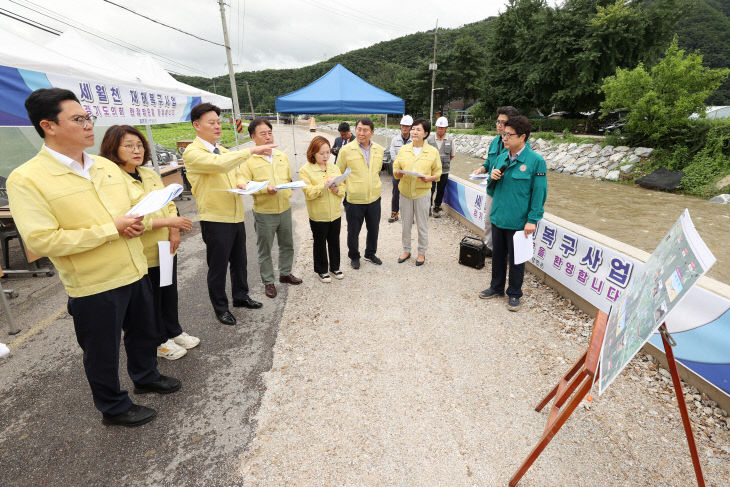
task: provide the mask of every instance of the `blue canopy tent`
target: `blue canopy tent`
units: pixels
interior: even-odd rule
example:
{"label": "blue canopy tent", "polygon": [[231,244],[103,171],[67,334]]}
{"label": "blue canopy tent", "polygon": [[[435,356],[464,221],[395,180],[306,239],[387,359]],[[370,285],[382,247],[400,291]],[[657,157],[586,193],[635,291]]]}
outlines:
{"label": "blue canopy tent", "polygon": [[[319,79],[300,89],[285,95],[276,98],[275,105],[277,113],[302,114],[316,114],[320,113],[335,114],[387,114],[401,114],[405,112],[405,105],[404,100],[368,83],[338,63],[328,72]],[[292,133],[293,137],[294,124],[292,122]],[[293,150],[296,156],[296,145]]]}
{"label": "blue canopy tent", "polygon": [[314,82],[298,90],[277,98],[275,104],[277,112],[295,114],[313,114],[317,113],[338,114],[401,114],[405,112],[405,105],[404,100],[368,83],[338,63],[330,71]]}

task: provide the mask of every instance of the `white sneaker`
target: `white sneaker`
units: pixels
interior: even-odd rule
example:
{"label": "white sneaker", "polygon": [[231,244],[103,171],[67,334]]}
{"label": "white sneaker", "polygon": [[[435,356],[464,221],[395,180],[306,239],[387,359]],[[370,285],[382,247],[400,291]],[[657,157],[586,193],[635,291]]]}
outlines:
{"label": "white sneaker", "polygon": [[338,270],[334,271],[330,271],[330,274],[337,279],[341,279],[340,280],[344,278],[344,275],[342,271]]}
{"label": "white sneaker", "polygon": [[320,281],[325,283],[329,283],[331,282],[331,278],[329,274],[317,274]]}
{"label": "white sneaker", "polygon": [[182,332],[181,334],[173,338],[174,343],[188,350],[194,348],[200,343],[200,339],[196,337],[189,335],[185,332]]}
{"label": "white sneaker", "polygon": [[170,360],[175,360],[181,358],[187,354],[187,350],[184,348],[176,344],[172,339],[169,339],[165,342],[157,347],[157,356],[163,358]]}

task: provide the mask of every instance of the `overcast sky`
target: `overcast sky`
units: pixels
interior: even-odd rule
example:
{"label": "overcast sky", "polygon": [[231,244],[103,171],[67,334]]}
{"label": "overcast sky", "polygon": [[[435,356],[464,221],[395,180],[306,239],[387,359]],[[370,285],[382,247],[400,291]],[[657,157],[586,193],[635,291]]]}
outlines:
{"label": "overcast sky", "polygon": [[[345,52],[420,31],[432,30],[437,20],[440,27],[451,28],[484,19],[504,11],[506,0],[435,0],[407,1],[379,0],[361,1],[309,0],[226,0],[228,27],[236,71],[299,67],[322,61]],[[130,44],[168,59],[160,61],[166,69],[179,73],[202,76],[227,74],[225,51],[223,47],[188,36],[137,16],[103,0],[0,0],[0,13],[10,12],[32,19],[62,32],[69,28],[66,22],[87,31]],[[224,43],[218,0],[111,0],[134,11],[216,43]],[[41,43],[51,39],[53,35],[0,15],[0,27]],[[105,42],[95,37],[95,42]]]}

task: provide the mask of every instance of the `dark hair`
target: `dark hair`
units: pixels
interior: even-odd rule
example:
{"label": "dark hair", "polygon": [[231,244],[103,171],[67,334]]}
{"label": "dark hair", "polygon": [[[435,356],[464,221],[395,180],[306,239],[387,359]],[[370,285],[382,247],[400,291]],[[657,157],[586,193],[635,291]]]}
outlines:
{"label": "dark hair", "polygon": [[322,136],[315,136],[311,141],[309,146],[307,150],[307,159],[310,163],[315,164],[316,162],[315,154],[319,151],[322,146],[325,145],[331,146],[328,140]]}
{"label": "dark hair", "polygon": [[351,130],[348,122],[341,122],[338,127],[338,132],[346,132]]}
{"label": "dark hair", "polygon": [[526,142],[528,140],[531,132],[531,125],[529,120],[527,117],[520,115],[511,117],[505,123],[505,127],[508,126],[514,128],[518,136],[524,134],[526,135],[525,140]]}
{"label": "dark hair", "polygon": [[424,130],[425,133],[426,131],[426,137],[425,135],[424,139],[428,137],[430,135],[431,131],[431,126],[430,121],[427,120],[422,118],[417,118],[419,119],[414,120],[412,127],[414,127],[418,125],[421,125]]}
{"label": "dark hair", "polygon": [[60,105],[62,101],[70,100],[80,102],[73,92],[67,89],[55,88],[34,90],[25,101],[25,107],[31,122],[41,138],[45,138],[45,133],[39,123],[43,120],[58,122],[58,115],[61,111]]}
{"label": "dark hair", "polygon": [[359,119],[358,119],[356,123],[356,127],[361,124],[365,125],[370,127],[373,132],[374,130],[374,124],[370,118],[368,117],[363,117]]}
{"label": "dark hair", "polygon": [[273,128],[270,122],[266,119],[261,117],[257,117],[252,120],[248,126],[248,132],[251,137],[255,133],[256,127],[262,124],[268,125],[269,129],[273,129]]}
{"label": "dark hair", "polygon": [[201,103],[192,108],[190,115],[191,123],[197,121],[206,113],[213,111],[220,117],[221,110],[220,108],[210,103]]}
{"label": "dark hair", "polygon": [[516,117],[520,115],[520,113],[518,109],[512,106],[502,106],[497,109],[497,116],[502,115],[506,115],[511,118],[512,117]]}
{"label": "dark hair", "polygon": [[99,155],[106,158],[119,165],[125,164],[120,158],[118,153],[122,140],[126,134],[130,134],[139,137],[144,147],[143,163],[150,160],[151,154],[148,142],[141,132],[132,126],[128,125],[113,125],[107,130],[102,141]]}

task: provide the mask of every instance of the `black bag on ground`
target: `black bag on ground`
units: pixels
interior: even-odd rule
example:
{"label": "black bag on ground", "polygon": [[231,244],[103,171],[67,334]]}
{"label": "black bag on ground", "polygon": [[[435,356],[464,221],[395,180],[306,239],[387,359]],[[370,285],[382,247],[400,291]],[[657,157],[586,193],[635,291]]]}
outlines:
{"label": "black bag on ground", "polygon": [[460,244],[459,263],[477,269],[481,269],[485,266],[486,250],[486,246],[480,238],[466,236],[461,240]]}

